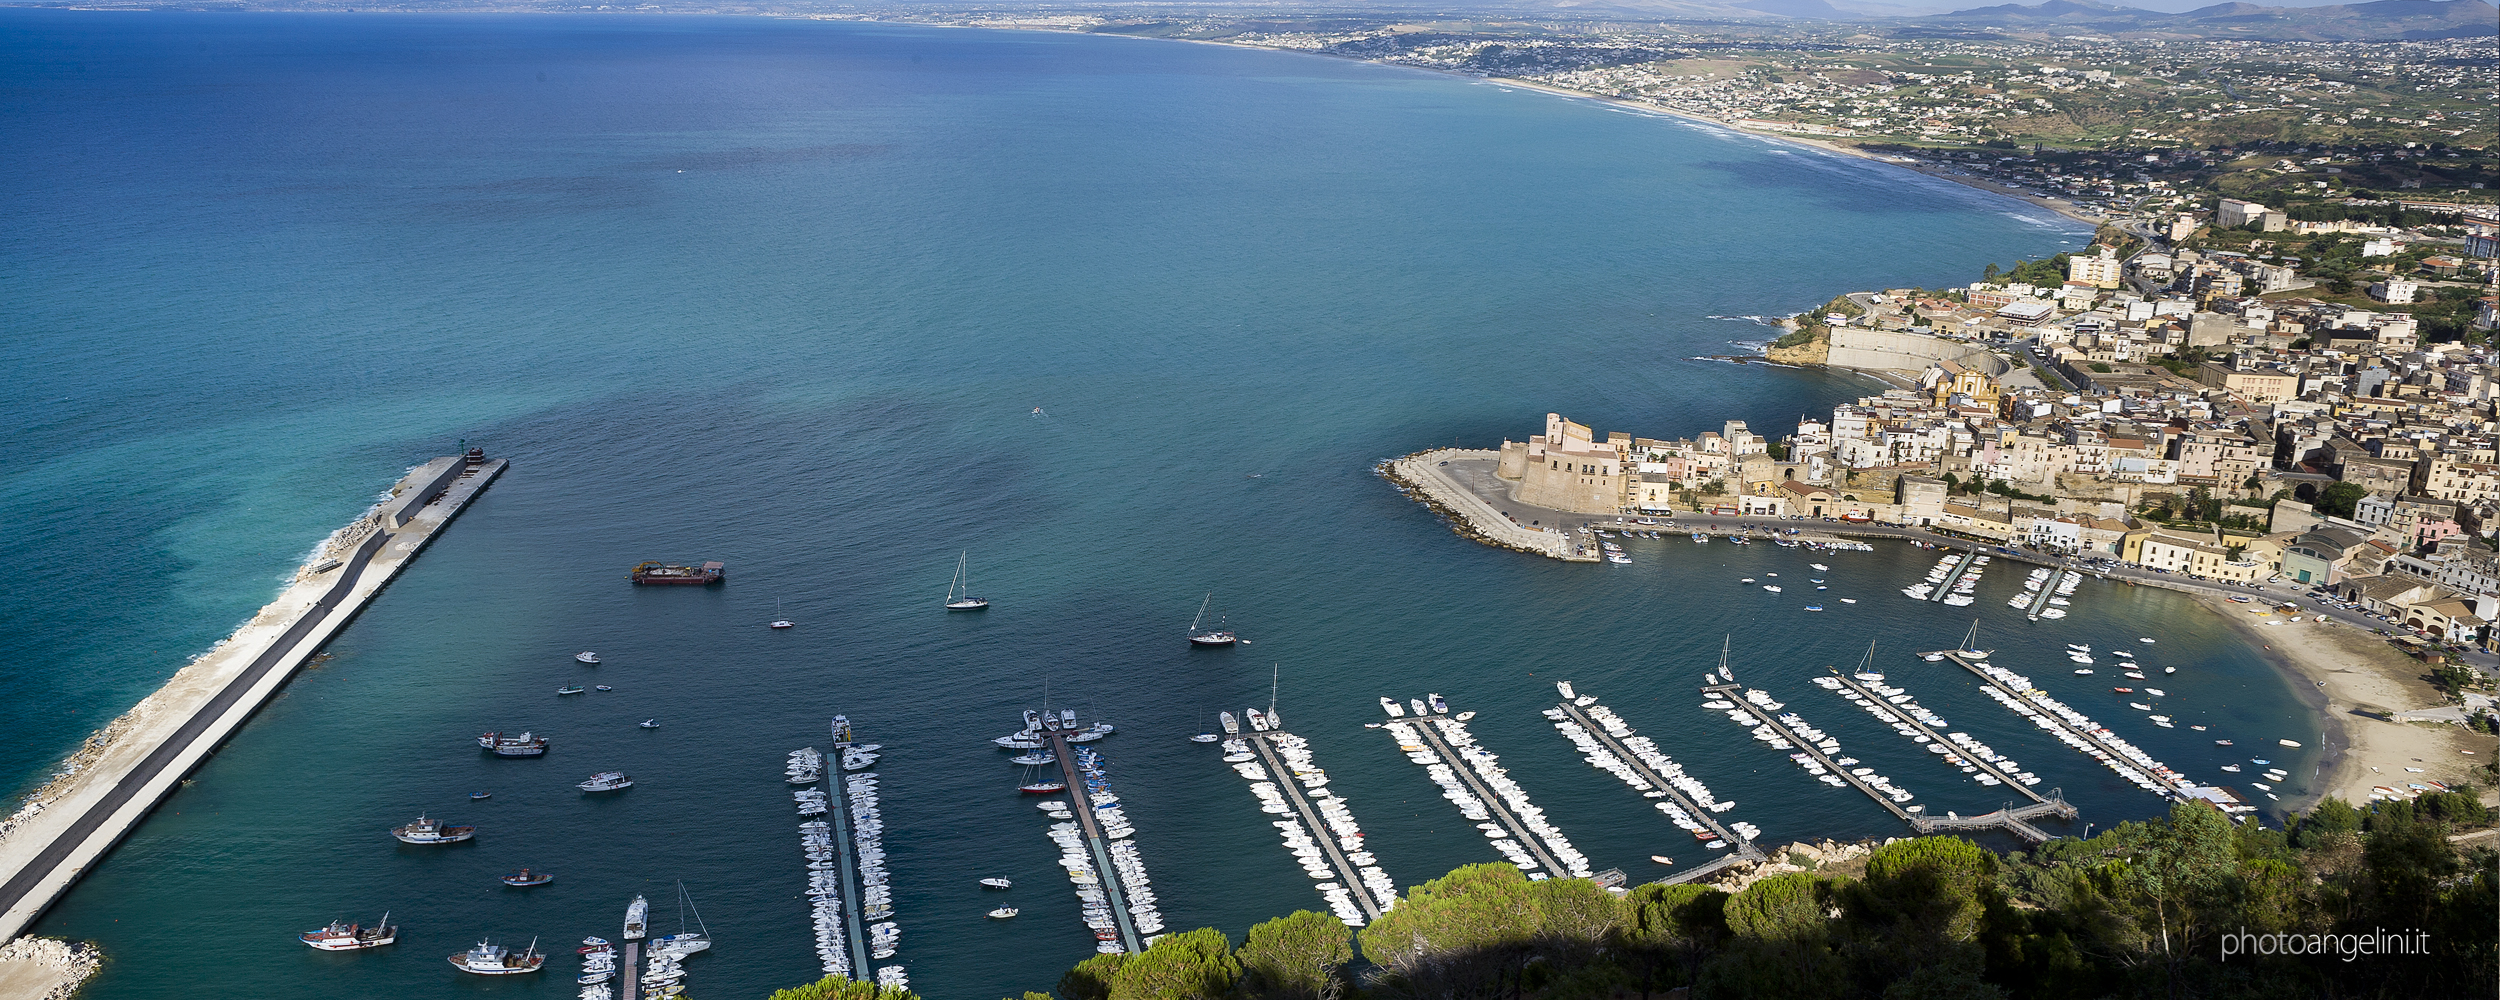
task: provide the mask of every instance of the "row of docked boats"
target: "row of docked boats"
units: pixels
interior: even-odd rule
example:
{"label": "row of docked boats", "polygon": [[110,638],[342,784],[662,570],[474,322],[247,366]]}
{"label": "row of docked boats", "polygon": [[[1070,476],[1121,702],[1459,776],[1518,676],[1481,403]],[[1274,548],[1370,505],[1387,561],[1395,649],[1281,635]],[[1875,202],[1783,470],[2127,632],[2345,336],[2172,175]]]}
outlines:
{"label": "row of docked boats", "polygon": [[[1832,676],[1814,678],[1815,683],[1842,696],[1903,736],[1922,746],[1981,785],[1995,787],[2006,783],[1997,776],[2003,774],[2027,786],[2039,784],[2040,779],[1964,732],[1949,732],[1946,737],[1961,750],[1943,745],[1911,723],[1912,718],[1932,732],[1948,729],[1948,721],[1917,703],[1904,689],[1886,684],[1883,673],[1860,670],[1853,677],[1873,698]],[[1972,763],[1972,758],[1985,763],[1987,767]]]}
{"label": "row of docked boats", "polygon": [[1136,831],[1110,784],[1101,754],[1091,748],[1079,747],[1074,750],[1074,762],[1083,788],[1070,791],[1079,808],[1090,808],[1113,861],[1112,876],[1117,878],[1127,907],[1129,923],[1148,940],[1162,932],[1165,926],[1151,882],[1133,838]]}
{"label": "row of docked boats", "polygon": [[841,862],[831,822],[814,818],[799,825],[800,841],[808,872],[808,886],[805,896],[809,899],[817,952],[823,972],[829,976],[850,977],[853,970],[847,939],[842,902]]}
{"label": "row of docked boats", "polygon": [[1967,553],[1955,552],[1942,557],[1935,566],[1930,569],[1923,582],[1903,589],[1903,594],[1911,599],[1923,601],[1933,600],[1938,588],[1948,586],[1951,578],[1972,555]]}
{"label": "row of docked boats", "polygon": [[[1612,774],[1636,790],[1672,823],[1714,850],[1730,846],[1702,813],[1726,812],[1736,803],[1717,799],[1706,785],[1686,773],[1680,764],[1656,748],[1655,741],[1639,735],[1608,707],[1597,702],[1594,695],[1578,695],[1567,681],[1557,683],[1558,692],[1640,761],[1646,770],[1632,766],[1562,707],[1547,709],[1543,713],[1592,766]],[[1759,830],[1742,823],[1733,825],[1741,839],[1751,840]],[[1673,859],[1653,855],[1653,860],[1670,865]]]}
{"label": "row of docked boats", "polygon": [[[1980,660],[1970,665],[1997,683],[1981,688],[1987,694],[2069,746],[2094,758],[2124,779],[2150,792],[2174,797],[2196,786],[2194,781],[2168,767],[2087,716],[2052,697],[2022,674]],[[2020,697],[2006,693],[2005,687],[2022,693]]]}
{"label": "row of docked boats", "polygon": [[[1281,817],[1271,822],[1330,907],[1332,913],[1349,927],[1361,927],[1368,921],[1356,892],[1371,894],[1382,909],[1395,903],[1395,883],[1382,871],[1364,843],[1362,830],[1343,800],[1327,788],[1327,775],[1313,762],[1306,739],[1281,733],[1266,737],[1239,738],[1223,741],[1224,758],[1247,782],[1263,813]],[[1351,870],[1342,873],[1320,841],[1303,822],[1285,788],[1288,782],[1295,783],[1327,829],[1322,831]],[[1250,747],[1251,738],[1266,738],[1289,774],[1272,776]]]}
{"label": "row of docked boats", "polygon": [[[1397,740],[1410,761],[1422,766],[1451,802],[1485,835],[1489,844],[1536,880],[1555,876],[1588,878],[1592,873],[1586,858],[1528,797],[1500,763],[1498,757],[1480,746],[1460,719],[1436,713],[1415,722],[1393,719],[1382,727]],[[1493,821],[1492,811],[1498,804],[1482,800],[1457,773],[1456,767],[1466,767],[1499,801],[1498,805],[1539,841],[1547,854],[1565,869],[1559,872],[1546,871],[1506,824]],[[1429,745],[1420,727],[1435,726],[1435,733],[1456,761],[1445,761]]]}
{"label": "row of docked boats", "polygon": [[800,786],[815,785],[822,779],[824,758],[822,753],[812,746],[798,749],[790,752],[785,770],[785,779],[788,784]]}
{"label": "row of docked boats", "polygon": [[1020,731],[991,740],[994,745],[1004,749],[1037,750],[1044,748],[1046,735],[1057,735],[1071,743],[1090,743],[1111,735],[1117,729],[1112,724],[1098,721],[1090,726],[1079,728],[1074,710],[1061,710],[1055,715],[1046,710],[1038,713],[1028,709],[1023,714],[1025,725]]}

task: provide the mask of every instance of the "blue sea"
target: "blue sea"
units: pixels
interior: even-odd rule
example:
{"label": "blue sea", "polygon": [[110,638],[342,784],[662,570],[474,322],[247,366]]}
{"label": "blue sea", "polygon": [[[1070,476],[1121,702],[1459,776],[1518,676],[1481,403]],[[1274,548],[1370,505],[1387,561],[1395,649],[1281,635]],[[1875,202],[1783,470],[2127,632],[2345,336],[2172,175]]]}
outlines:
{"label": "blue sea", "polygon": [[[731,17],[149,13],[0,10],[0,365],[19,373],[0,405],[0,635],[0,765],[18,791],[269,600],[306,552],[419,461],[474,443],[513,467],[288,689],[41,921],[40,933],[101,941],[112,958],[87,997],[571,996],[571,944],[614,929],[634,893],[673,931],[682,879],[718,944],[688,966],[695,996],[751,996],[816,977],[784,757],[845,713],[878,744],[906,967],[924,996],[978,1000],[1047,988],[1092,947],[1020,775],[988,741],[1046,702],[1121,727],[1101,748],[1172,926],[1227,930],[1321,902],[1231,769],[1185,737],[1274,692],[1402,885],[1495,856],[1372,722],[1379,697],[1443,693],[1584,852],[1645,880],[1702,855],[1625,787],[1587,766],[1538,714],[1568,678],[1688,764],[1773,841],[1905,832],[1858,793],[1823,787],[1698,704],[1692,686],[1729,636],[1736,668],[1941,812],[2003,802],[1806,680],[1864,651],[1932,708],[2042,773],[2100,826],[2161,812],[2161,803],[2015,720],[1956,671],[1908,655],[1958,640],[1974,616],[1997,656],[2194,774],[2234,758],[2201,733],[2155,729],[2055,655],[2062,643],[2128,644],[2179,668],[2166,709],[2253,744],[2314,729],[2294,691],[2175,594],[2089,583],[2065,623],[2027,624],[2005,607],[2021,567],[2000,563],[1968,612],[1900,598],[1934,554],[1901,546],[1829,557],[1827,614],[1733,580],[1815,575],[1802,551],[1638,540],[1632,566],[1565,565],[1464,542],[1369,471],[1383,456],[1537,434],[1547,411],[1646,436],[1684,436],[1740,418],[1771,434],[1876,387],[1863,377],[1691,361],[1770,331],[1717,317],[1797,312],[1852,288],[1947,284],[2088,240],[2076,223],[1902,170],[1597,103],[1327,57],[1109,37]],[[517,982],[458,976],[443,960],[482,937],[557,948],[548,974]],[[388,910],[406,928],[398,946],[368,954],[313,954],[295,933]],[[636,590],[624,570],[642,559],[726,561],[722,588]],[[473,845],[406,849],[384,832],[422,812],[482,827]],[[1194,652],[1180,635],[1207,596],[1249,644]],[[483,758],[476,733],[530,728],[556,742],[544,760]],[[937,608],[961,553],[990,612],[949,616]],[[630,793],[591,802],[571,784],[610,767],[638,779]],[[558,873],[550,886],[512,891],[493,876],[525,865]]]}

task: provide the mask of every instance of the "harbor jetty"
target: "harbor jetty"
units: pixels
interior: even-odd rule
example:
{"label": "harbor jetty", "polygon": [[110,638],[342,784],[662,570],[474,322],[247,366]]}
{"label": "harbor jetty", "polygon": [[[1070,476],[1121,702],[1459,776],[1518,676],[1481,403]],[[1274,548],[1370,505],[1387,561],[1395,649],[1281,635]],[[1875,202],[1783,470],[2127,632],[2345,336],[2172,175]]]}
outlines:
{"label": "harbor jetty", "polygon": [[1567,532],[1558,521],[1552,525],[1525,525],[1487,500],[1483,492],[1490,484],[1479,484],[1472,489],[1460,478],[1474,472],[1489,480],[1499,453],[1489,450],[1452,448],[1421,452],[1380,463],[1376,471],[1411,497],[1441,516],[1457,534],[1486,544],[1573,562],[1599,562],[1597,550]]}
{"label": "harbor jetty", "polygon": [[1408,720],[1405,707],[1385,696],[1380,702],[1390,718],[1380,727],[1398,741],[1400,750],[1414,763],[1424,768],[1443,793],[1486,837],[1491,846],[1535,881],[1555,877],[1594,877],[1586,859],[1498,764],[1498,757],[1479,747],[1461,719],[1452,715],[1436,693],[1429,704],[1423,699],[1410,699],[1416,717]]}
{"label": "harbor jetty", "polygon": [[1982,680],[1982,691],[2074,749],[2093,758],[2136,786],[2170,800],[2200,799],[2213,802],[2229,813],[2251,811],[2232,790],[2200,785],[2035,686],[2028,677],[1985,661],[1986,650],[1966,649],[1930,651],[1921,656],[1954,662]]}
{"label": "harbor jetty", "polygon": [[1875,682],[1835,674],[1817,679],[1817,683],[1852,700],[1911,740],[1931,749],[1939,761],[1956,767],[1983,785],[2005,787],[2030,800],[2027,806],[2004,805],[1994,812],[1967,818],[1951,812],[1944,817],[1920,815],[1912,823],[1922,833],[1956,830],[2003,829],[2034,844],[2043,843],[2055,837],[2028,822],[2048,815],[2071,821],[2079,815],[2056,788],[2044,796],[2032,789],[2041,780],[1964,732],[1941,733],[1931,727],[1948,725],[1943,719],[1921,706],[1904,689]]}
{"label": "harbor jetty", "polygon": [[388,498],[330,536],[280,595],[218,646],[188,665],[83,750],[73,773],[38,790],[0,832],[0,939],[14,939],[94,865],[215,749],[233,734],[438,536],[508,465],[475,448],[418,465],[393,487]]}
{"label": "harbor jetty", "polygon": [[1342,798],[1327,787],[1329,779],[1311,757],[1308,741],[1283,729],[1272,708],[1266,714],[1251,709],[1249,732],[1241,732],[1239,722],[1228,712],[1222,718],[1227,735],[1220,744],[1226,762],[1248,781],[1264,812],[1287,817],[1273,821],[1288,850],[1294,853],[1335,915],[1350,928],[1364,926],[1396,902],[1396,886],[1371,853],[1358,823]]}
{"label": "harbor jetty", "polygon": [[1079,729],[1074,712],[1025,711],[1025,729],[993,741],[1001,749],[1040,751],[1014,761],[1031,766],[1055,765],[1063,780],[1027,783],[1021,790],[1028,794],[1052,796],[1037,803],[1053,821],[1046,834],[1061,850],[1060,864],[1067,872],[1088,928],[1095,933],[1098,953],[1142,953],[1165,928],[1141,853],[1133,839],[1136,830],[1111,787],[1103,758],[1084,744],[1109,736],[1115,728],[1101,721]]}

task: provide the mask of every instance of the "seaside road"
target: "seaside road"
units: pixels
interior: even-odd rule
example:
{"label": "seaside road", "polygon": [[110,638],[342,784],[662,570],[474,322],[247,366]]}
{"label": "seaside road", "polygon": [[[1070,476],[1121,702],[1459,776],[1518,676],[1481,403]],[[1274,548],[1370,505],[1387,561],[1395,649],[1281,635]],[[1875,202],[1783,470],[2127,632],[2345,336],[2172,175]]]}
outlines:
{"label": "seaside road", "polygon": [[344,564],[338,579],[295,624],[181,726],[9,880],[0,887],[0,914],[17,909],[21,902],[158,775],[192,748],[194,743],[281,662],[291,662],[290,654],[303,638],[320,625],[357,584],[368,564],[394,533],[377,529]]}

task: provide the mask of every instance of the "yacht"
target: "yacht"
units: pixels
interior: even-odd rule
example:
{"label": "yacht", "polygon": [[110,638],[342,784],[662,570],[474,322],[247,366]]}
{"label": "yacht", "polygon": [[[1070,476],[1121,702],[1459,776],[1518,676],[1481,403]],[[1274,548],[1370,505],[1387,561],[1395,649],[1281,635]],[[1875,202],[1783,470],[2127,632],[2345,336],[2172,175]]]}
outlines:
{"label": "yacht", "polygon": [[967,571],[968,552],[960,554],[957,572],[949,589],[944,605],[949,612],[986,610],[990,601],[972,595],[968,586]]}
{"label": "yacht", "polygon": [[363,950],[392,944],[396,941],[397,926],[390,923],[387,911],[370,929],[359,925],[335,921],[324,928],[299,934],[299,940],[316,950],[331,951]]}
{"label": "yacht", "polygon": [[1390,697],[1382,696],[1379,701],[1385,712],[1393,718],[1401,718],[1405,716],[1405,711],[1402,705]]}
{"label": "yacht", "polygon": [[1447,715],[1449,711],[1446,701],[1437,693],[1429,693],[1426,700],[1434,713]]}
{"label": "yacht", "polygon": [[579,663],[587,665],[598,665],[601,661],[600,657],[593,651],[583,651],[575,654],[574,659]]}
{"label": "yacht", "polygon": [[450,956],[448,961],[461,971],[482,975],[509,975],[537,972],[543,965],[546,957],[536,953],[534,938],[531,946],[522,953],[512,954],[507,949],[482,940],[477,946],[462,954]]}
{"label": "yacht", "polygon": [[532,757],[544,755],[548,747],[547,739],[526,731],[516,736],[507,736],[498,732],[488,732],[481,735],[478,741],[481,747],[503,757]]}
{"label": "yacht", "polygon": [[1240,731],[1238,719],[1228,711],[1219,713],[1219,718],[1223,731],[1229,735],[1237,735]]}
{"label": "yacht", "polygon": [[647,915],[648,905],[645,896],[637,895],[629,905],[625,916],[620,940],[635,941],[644,939],[647,931]]}
{"label": "yacht", "polygon": [[577,784],[577,788],[585,792],[607,792],[618,791],[631,787],[634,783],[626,773],[617,771],[607,771],[595,774],[585,781]]}
{"label": "yacht", "polygon": [[447,844],[470,840],[475,836],[476,827],[466,825],[447,825],[421,815],[418,821],[390,830],[394,837],[404,843],[419,845]]}

